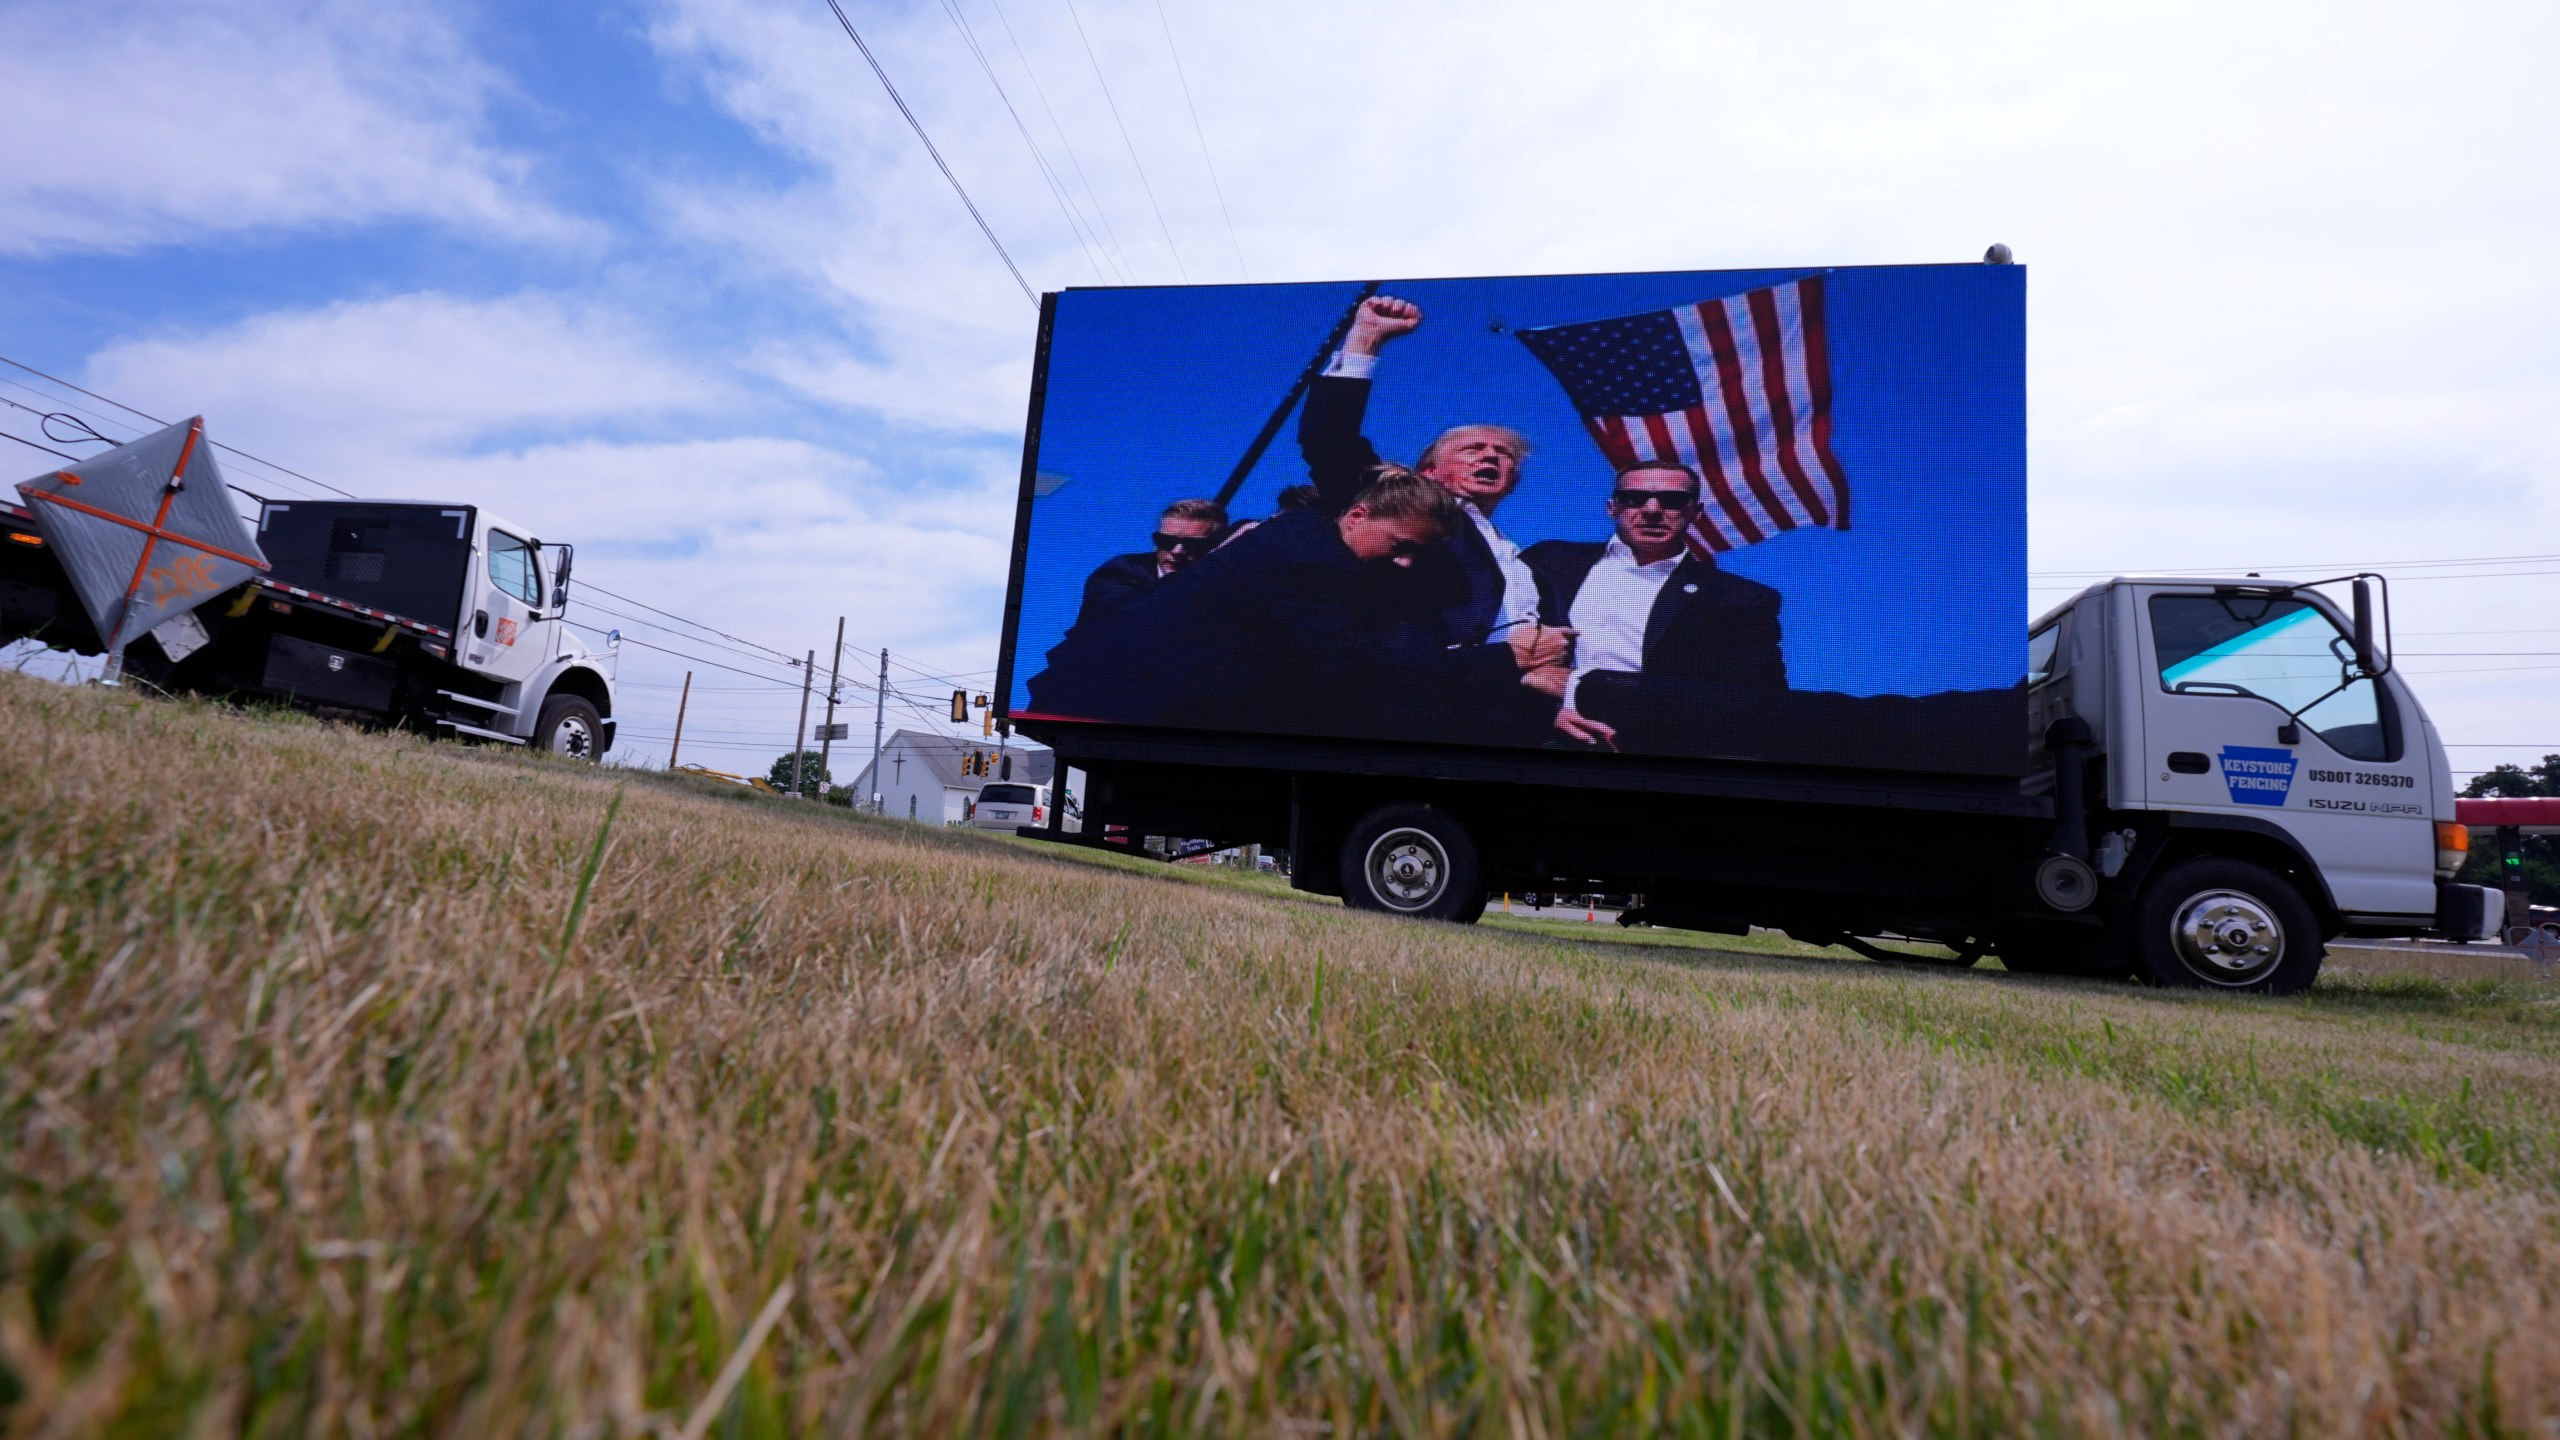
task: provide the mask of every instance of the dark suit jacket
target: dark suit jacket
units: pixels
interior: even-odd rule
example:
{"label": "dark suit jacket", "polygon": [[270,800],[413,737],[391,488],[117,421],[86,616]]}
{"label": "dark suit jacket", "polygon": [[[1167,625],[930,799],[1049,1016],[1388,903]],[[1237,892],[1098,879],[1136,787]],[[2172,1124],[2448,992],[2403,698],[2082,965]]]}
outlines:
{"label": "dark suit jacket", "polygon": [[[1645,625],[1642,673],[1597,671],[1584,677],[1577,699],[1581,712],[1618,728],[1620,749],[1646,753],[1688,753],[1704,721],[1724,726],[1770,716],[1788,692],[1779,619],[1782,598],[1774,589],[1720,570],[1712,561],[1692,555],[1684,558],[1658,590]],[[1531,545],[1522,553],[1540,584],[1542,612],[1553,623],[1590,620],[1571,608],[1588,575],[1606,551],[1605,543],[1556,540]]]}
{"label": "dark suit jacket", "polygon": [[1150,551],[1111,557],[1090,574],[1084,586],[1076,624],[1080,625],[1115,608],[1132,595],[1159,580],[1156,554]]}
{"label": "dark suit jacket", "polygon": [[[1740,691],[1784,691],[1787,687],[1779,618],[1782,600],[1775,589],[1721,570],[1712,561],[1691,554],[1682,560],[1658,591],[1645,626],[1643,674],[1716,681]],[[1551,625],[1589,619],[1571,610],[1586,578],[1607,550],[1604,542],[1549,540],[1525,548],[1523,558],[1539,581],[1542,614]]]}
{"label": "dark suit jacket", "polygon": [[1517,685],[1508,646],[1478,645],[1452,649],[1415,636],[1412,625],[1396,623],[1412,573],[1395,567],[1362,563],[1342,544],[1332,517],[1302,510],[1280,515],[1072,630],[1028,684],[1034,712],[1117,723],[1416,739],[1482,738],[1458,732],[1483,724],[1476,696],[1493,683]]}
{"label": "dark suit jacket", "polygon": [[[1503,578],[1481,534],[1469,523],[1445,537],[1447,543],[1426,553],[1413,567],[1417,609],[1431,617],[1427,628],[1445,646],[1483,643],[1499,613],[1505,589]],[[1311,384],[1299,427],[1299,442],[1313,482],[1330,514],[1339,515],[1363,487],[1381,456],[1362,432],[1372,381],[1362,378],[1320,375]]]}

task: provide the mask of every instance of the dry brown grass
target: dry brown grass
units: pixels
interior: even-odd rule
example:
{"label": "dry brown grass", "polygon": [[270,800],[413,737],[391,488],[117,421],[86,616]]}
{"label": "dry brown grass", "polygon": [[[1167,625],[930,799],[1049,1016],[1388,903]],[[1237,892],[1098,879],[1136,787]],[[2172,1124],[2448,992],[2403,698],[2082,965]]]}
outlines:
{"label": "dry brown grass", "polygon": [[[2296,1003],[2218,1002],[2062,983],[1393,924],[1218,882],[499,755],[0,678],[7,879],[0,910],[0,1422],[5,1433],[713,1434],[1028,1432],[1913,1434],[2548,1434],[2560,1416],[2560,1104],[2553,1007],[2532,984],[2352,977]],[[621,803],[577,925],[579,884],[617,794]]]}

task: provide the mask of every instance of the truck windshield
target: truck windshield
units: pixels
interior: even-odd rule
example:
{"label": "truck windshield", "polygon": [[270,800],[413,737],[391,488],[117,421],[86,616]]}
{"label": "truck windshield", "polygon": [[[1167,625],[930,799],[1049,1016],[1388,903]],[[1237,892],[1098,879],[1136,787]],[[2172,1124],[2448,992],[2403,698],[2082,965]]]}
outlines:
{"label": "truck windshield", "polygon": [[1021,784],[992,784],[982,788],[978,798],[980,804],[1007,804],[1026,805],[1035,803],[1033,787]]}
{"label": "truck windshield", "polygon": [[2299,714],[2300,720],[2343,756],[2377,762],[2393,759],[2378,686],[2354,668],[2352,643],[2325,613],[2303,600],[2280,596],[2187,594],[2153,596],[2150,607],[2162,688],[2176,693],[2255,696]]}

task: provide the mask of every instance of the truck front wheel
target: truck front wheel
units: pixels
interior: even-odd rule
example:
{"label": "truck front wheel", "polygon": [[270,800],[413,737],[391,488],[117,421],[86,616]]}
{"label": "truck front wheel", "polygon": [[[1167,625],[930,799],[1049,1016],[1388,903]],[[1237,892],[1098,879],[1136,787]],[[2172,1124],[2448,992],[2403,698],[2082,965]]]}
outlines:
{"label": "truck front wheel", "polygon": [[1484,895],[1474,847],[1463,827],[1445,813],[1424,805],[1398,804],[1375,810],[1351,828],[1340,853],[1341,893],[1346,906],[1418,918],[1469,923],[1482,914]]}
{"label": "truck front wheel", "polygon": [[601,718],[595,707],[585,699],[574,696],[554,696],[546,700],[540,712],[533,740],[534,747],[545,752],[594,763],[601,759]]}
{"label": "truck front wheel", "polygon": [[2136,977],[2156,986],[2293,994],[2309,988],[2319,972],[2325,949],[2313,909],[2294,886],[2261,866],[2226,858],[2201,858],[2181,863],[2149,883],[2134,908],[2131,956]]}

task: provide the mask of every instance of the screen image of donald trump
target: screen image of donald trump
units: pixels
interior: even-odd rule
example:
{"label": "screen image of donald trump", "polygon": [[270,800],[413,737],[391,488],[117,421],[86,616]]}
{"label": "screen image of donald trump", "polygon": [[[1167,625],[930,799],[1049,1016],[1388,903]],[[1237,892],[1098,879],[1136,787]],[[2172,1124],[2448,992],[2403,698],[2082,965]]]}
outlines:
{"label": "screen image of donald trump", "polygon": [[[2024,707],[2016,614],[2024,609],[2024,284],[2013,268],[1953,265],[1562,276],[1065,291],[1056,299],[1026,476],[1078,477],[1025,491],[1020,602],[1005,680],[1017,718],[1610,754],[2017,774]],[[1368,553],[1387,522],[1397,527],[1393,554]]]}

